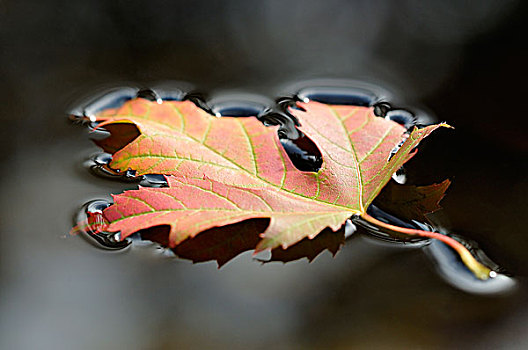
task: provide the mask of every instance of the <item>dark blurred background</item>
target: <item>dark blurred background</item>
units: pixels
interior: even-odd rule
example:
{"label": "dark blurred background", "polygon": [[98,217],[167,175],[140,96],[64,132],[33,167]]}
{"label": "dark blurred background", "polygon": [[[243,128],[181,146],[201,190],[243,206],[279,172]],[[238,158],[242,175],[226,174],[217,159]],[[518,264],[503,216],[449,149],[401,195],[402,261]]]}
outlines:
{"label": "dark blurred background", "polygon": [[[0,2],[1,24],[0,70],[2,79],[0,159],[3,170],[0,209],[0,349],[76,349],[125,348],[130,349],[277,348],[281,349],[330,348],[436,348],[513,349],[528,348],[528,301],[525,278],[528,273],[527,192],[526,84],[528,55],[526,33],[528,21],[525,1],[332,1],[5,1]],[[83,160],[97,150],[88,140],[86,130],[68,123],[65,112],[78,100],[109,87],[131,84],[145,86],[161,81],[185,81],[208,93],[237,90],[274,98],[290,91],[292,84],[318,78],[359,80],[379,85],[391,91],[393,104],[425,111],[439,121],[448,121],[456,130],[442,130],[429,138],[407,168],[410,183],[424,184],[450,178],[454,182],[443,202],[442,225],[479,243],[491,258],[515,275],[519,283],[518,291],[503,296],[476,296],[446,285],[422,251],[381,245],[361,238],[351,240],[334,259],[325,253],[310,264],[305,261],[260,266],[246,253],[219,270],[214,263],[194,265],[168,258],[151,247],[135,247],[117,255],[99,250],[68,234],[74,212],[86,200],[105,197],[133,186],[96,178],[81,166]]]}

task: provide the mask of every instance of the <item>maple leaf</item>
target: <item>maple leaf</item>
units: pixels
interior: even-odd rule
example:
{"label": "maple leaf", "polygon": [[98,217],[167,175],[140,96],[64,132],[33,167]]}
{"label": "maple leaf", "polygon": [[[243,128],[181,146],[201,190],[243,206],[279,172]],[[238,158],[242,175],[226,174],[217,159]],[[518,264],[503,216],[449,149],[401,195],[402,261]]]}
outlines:
{"label": "maple leaf", "polygon": [[440,125],[413,130],[398,151],[388,160],[392,150],[401,142],[405,129],[397,123],[374,116],[372,108],[326,105],[314,102],[299,104],[306,111],[292,110],[302,125],[301,131],[312,140],[321,151],[324,163],[318,173],[298,171],[289,160],[278,139],[276,128],[263,126],[256,118],[216,118],[206,113],[190,102],[167,102],[160,104],[142,99],[134,99],[112,114],[107,113],[97,118],[107,127],[116,123],[135,123],[141,134],[115,153],[109,166],[121,170],[133,169],[139,174],[158,173],[178,176],[168,178],[169,188],[156,189],[144,188],[114,196],[115,204],[104,212],[110,223],[108,230],[112,232],[120,231],[124,238],[140,229],[166,224],[171,226],[169,246],[174,247],[184,240],[210,228],[259,217],[272,219],[256,250],[280,247],[286,248],[306,237],[313,238],[327,226],[336,231],[351,215],[364,213],[366,208],[389,180],[393,172],[404,163],[421,140]]}
{"label": "maple leaf", "polygon": [[[375,223],[366,213],[366,209],[399,168],[414,154],[416,146],[434,130],[448,124],[441,124],[413,129],[409,134],[400,124],[375,116],[373,108],[350,106],[333,106],[314,102],[298,103],[299,109],[289,109],[301,124],[300,131],[314,143],[321,153],[323,162],[318,172],[297,171],[282,147],[275,127],[265,127],[255,118],[213,117],[188,101],[166,101],[160,104],[139,98],[126,102],[121,108],[104,111],[95,118],[112,135],[98,144],[113,155],[109,167],[123,171],[133,169],[138,174],[167,174],[168,188],[141,188],[113,196],[115,202],[102,213],[108,222],[105,231],[120,232],[123,239],[138,231],[164,226],[166,235],[150,234],[155,240],[196,261],[215,259],[221,264],[242,251],[255,248],[256,252],[272,249],[277,260],[288,261],[291,256],[281,257],[281,251],[297,246],[310,259],[327,247],[334,253],[339,248],[340,236],[327,243],[327,232],[337,232],[348,218],[356,214]],[[225,228],[255,219],[266,219],[270,222],[263,228],[262,220],[241,236],[240,229],[230,235]],[[120,126],[125,128],[125,134],[113,133]],[[203,232],[203,240],[196,236]],[[323,229],[326,233],[316,238]]]}

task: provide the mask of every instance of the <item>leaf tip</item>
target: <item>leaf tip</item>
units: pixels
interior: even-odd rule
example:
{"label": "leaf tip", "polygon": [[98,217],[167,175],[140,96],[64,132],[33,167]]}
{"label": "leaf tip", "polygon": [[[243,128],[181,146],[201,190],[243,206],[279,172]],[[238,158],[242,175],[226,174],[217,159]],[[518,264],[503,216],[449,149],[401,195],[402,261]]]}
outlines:
{"label": "leaf tip", "polygon": [[448,124],[446,123],[448,122],[443,122],[437,125],[440,127],[443,127],[451,129],[455,129],[454,127]]}
{"label": "leaf tip", "polygon": [[83,221],[78,223],[76,225],[70,229],[69,234],[69,235],[74,236],[81,232],[81,225],[86,225],[88,224]]}

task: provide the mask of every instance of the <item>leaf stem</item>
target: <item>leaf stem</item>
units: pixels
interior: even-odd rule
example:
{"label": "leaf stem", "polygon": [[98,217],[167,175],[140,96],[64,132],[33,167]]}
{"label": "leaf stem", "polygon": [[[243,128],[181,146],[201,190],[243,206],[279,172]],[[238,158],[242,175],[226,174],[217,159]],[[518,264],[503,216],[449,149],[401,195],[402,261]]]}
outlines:
{"label": "leaf stem", "polygon": [[450,237],[439,233],[415,229],[405,228],[385,223],[365,213],[361,213],[361,218],[370,223],[376,226],[387,229],[394,232],[415,236],[425,237],[441,241],[455,250],[459,255],[462,261],[471,272],[478,278],[482,280],[487,280],[490,276],[491,270],[476,260],[475,258],[464,245]]}

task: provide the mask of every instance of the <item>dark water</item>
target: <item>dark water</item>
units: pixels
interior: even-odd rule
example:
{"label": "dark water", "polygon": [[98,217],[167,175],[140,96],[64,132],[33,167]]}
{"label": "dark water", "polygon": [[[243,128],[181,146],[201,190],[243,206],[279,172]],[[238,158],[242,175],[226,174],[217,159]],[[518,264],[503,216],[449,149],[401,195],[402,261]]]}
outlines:
{"label": "dark water", "polygon": [[[526,348],[528,249],[526,211],[527,185],[525,163],[527,152],[522,103],[525,97],[528,53],[524,38],[526,7],[519,2],[486,1],[470,5],[411,1],[375,4],[365,1],[210,2],[201,4],[185,2],[13,2],[2,3],[2,98],[2,168],[0,236],[0,348],[125,348],[129,349],[274,348]],[[477,242],[490,259],[516,276],[518,289],[507,295],[477,295],[450,286],[435,270],[448,274],[449,261],[433,264],[420,248],[404,248],[354,234],[335,258],[325,253],[309,264],[304,260],[283,265],[255,263],[247,252],[218,270],[214,263],[192,264],[175,260],[164,250],[135,242],[123,252],[96,250],[80,237],[69,237],[72,217],[85,202],[137,186],[137,182],[112,181],[91,175],[82,164],[99,150],[89,142],[87,130],[67,122],[65,113],[82,99],[116,86],[134,87],[130,93],[159,84],[167,90],[149,98],[181,98],[179,91],[207,91],[211,100],[242,91],[266,100],[252,99],[246,109],[257,110],[262,103],[300,90],[303,84],[346,88],[352,80],[383,87],[381,102],[390,102],[392,107],[412,111],[420,121],[422,116],[454,125],[456,130],[441,130],[426,140],[415,158],[404,168],[409,183],[425,184],[449,178],[453,181],[436,221],[447,230]],[[438,246],[431,246],[430,255],[450,258]],[[218,103],[219,113],[227,106]]]}

